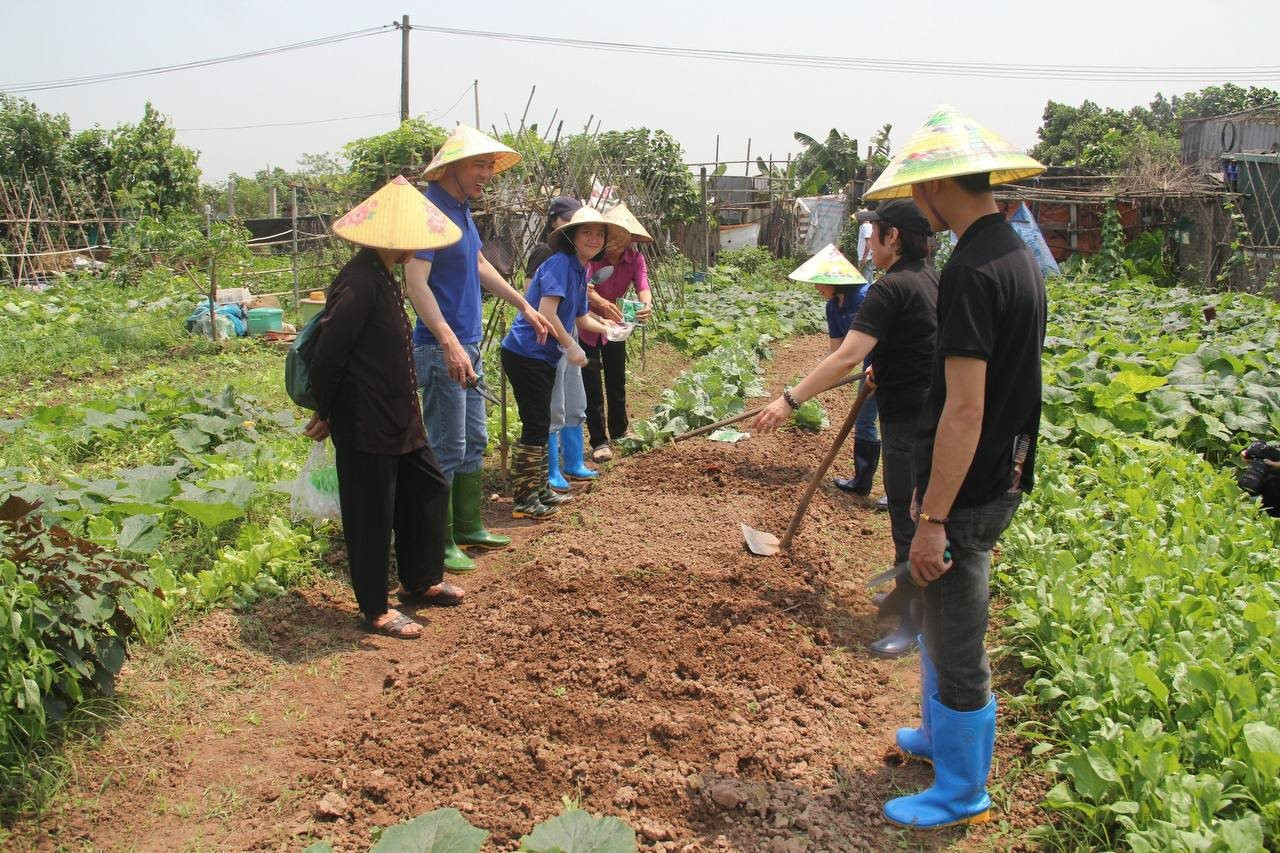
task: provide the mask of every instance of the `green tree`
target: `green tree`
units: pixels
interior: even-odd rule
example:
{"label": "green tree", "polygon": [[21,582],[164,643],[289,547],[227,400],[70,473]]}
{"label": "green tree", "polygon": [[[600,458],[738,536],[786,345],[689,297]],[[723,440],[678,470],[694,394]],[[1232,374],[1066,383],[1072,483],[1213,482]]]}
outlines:
{"label": "green tree", "polygon": [[1153,158],[1169,164],[1176,163],[1181,121],[1218,115],[1278,103],[1280,93],[1264,87],[1245,88],[1229,83],[1167,98],[1159,92],[1147,106],[1136,106],[1128,110],[1103,108],[1088,99],[1078,106],[1048,101],[1039,131],[1040,141],[1030,153],[1045,164],[1093,168],[1108,171],[1122,170]]}
{"label": "green tree", "polygon": [[190,208],[196,203],[199,192],[198,152],[175,142],[176,131],[170,125],[168,119],[147,102],[142,120],[137,124],[121,124],[110,133],[111,160],[109,179],[112,190],[121,206],[144,213],[160,214]]}
{"label": "green tree", "polygon": [[62,174],[64,149],[70,137],[70,124],[67,115],[41,112],[32,101],[0,93],[0,177],[12,181],[23,181],[23,173],[33,179],[44,171],[55,177]]}
{"label": "green tree", "polygon": [[[570,188],[582,199],[590,196],[592,178],[602,179],[605,174],[600,167],[608,164],[608,180],[617,185],[623,197],[635,208],[636,199],[645,198],[653,204],[652,215],[664,229],[676,223],[694,221],[700,210],[699,194],[691,173],[684,162],[684,150],[667,131],[634,128],[620,131],[609,131],[595,135],[584,133],[562,138],[551,155],[549,173],[577,181],[579,185]],[[643,218],[650,211],[636,210]]]}
{"label": "green tree", "polygon": [[394,177],[407,171],[410,175],[423,170],[435,152],[448,136],[443,129],[420,118],[411,118],[402,123],[398,128],[380,135],[358,139],[344,145],[343,154],[350,161],[344,185],[354,192],[373,192]]}
{"label": "green tree", "polygon": [[888,165],[891,159],[891,146],[889,138],[892,128],[891,123],[886,123],[873,136],[871,140],[872,150],[871,157],[867,164],[869,168],[882,172]]}
{"label": "green tree", "polygon": [[858,141],[841,133],[838,129],[832,128],[824,141],[820,141],[800,131],[794,133],[794,138],[804,146],[804,150],[797,159],[796,175],[801,184],[816,186],[818,193],[836,193],[856,178],[863,162],[858,152]]}
{"label": "green tree", "polygon": [[95,127],[78,132],[72,136],[63,151],[64,159],[64,170],[69,177],[85,186],[96,198],[108,181],[112,162],[109,132],[99,127]]}

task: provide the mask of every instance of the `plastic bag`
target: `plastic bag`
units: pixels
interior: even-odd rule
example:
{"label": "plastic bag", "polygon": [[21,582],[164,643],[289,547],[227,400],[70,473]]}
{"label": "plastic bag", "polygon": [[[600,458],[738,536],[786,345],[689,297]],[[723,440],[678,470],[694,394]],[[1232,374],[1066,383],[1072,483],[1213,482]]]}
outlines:
{"label": "plastic bag", "polygon": [[341,514],[338,491],[338,478],[331,445],[327,441],[314,443],[307,460],[292,486],[291,515],[295,521],[307,519],[319,521],[340,519]]}
{"label": "plastic bag", "polygon": [[612,342],[619,342],[624,341],[630,336],[636,325],[635,323],[626,323],[619,325],[617,324],[607,327],[605,337]]}

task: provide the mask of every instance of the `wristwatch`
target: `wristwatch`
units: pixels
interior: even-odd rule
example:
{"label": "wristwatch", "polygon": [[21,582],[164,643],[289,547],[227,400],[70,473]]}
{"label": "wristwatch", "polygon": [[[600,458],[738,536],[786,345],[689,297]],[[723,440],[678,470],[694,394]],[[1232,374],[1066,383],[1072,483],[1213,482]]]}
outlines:
{"label": "wristwatch", "polygon": [[945,517],[940,518],[932,516],[925,512],[922,511],[918,513],[918,519],[925,522],[942,525],[949,523],[949,518]]}

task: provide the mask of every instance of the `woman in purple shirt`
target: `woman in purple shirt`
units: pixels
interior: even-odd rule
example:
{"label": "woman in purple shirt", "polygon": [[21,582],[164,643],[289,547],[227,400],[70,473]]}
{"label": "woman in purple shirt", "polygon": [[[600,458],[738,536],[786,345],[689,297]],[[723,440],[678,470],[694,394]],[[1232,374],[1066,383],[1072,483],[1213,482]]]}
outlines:
{"label": "woman in purple shirt", "polygon": [[[585,333],[580,338],[588,357],[587,366],[582,370],[587,400],[587,424],[593,460],[599,462],[612,460],[609,439],[617,440],[627,433],[629,420],[626,408],[626,341],[610,341],[600,335]],[[646,323],[652,313],[652,295],[649,287],[646,261],[637,243],[652,242],[652,238],[623,202],[605,214],[605,219],[626,229],[628,238],[606,246],[604,259],[591,263],[587,272],[589,278],[603,266],[613,266],[610,277],[594,287],[595,297],[612,307],[634,287],[638,300],[644,304],[636,313],[638,323]],[[593,301],[592,310],[601,313]]]}

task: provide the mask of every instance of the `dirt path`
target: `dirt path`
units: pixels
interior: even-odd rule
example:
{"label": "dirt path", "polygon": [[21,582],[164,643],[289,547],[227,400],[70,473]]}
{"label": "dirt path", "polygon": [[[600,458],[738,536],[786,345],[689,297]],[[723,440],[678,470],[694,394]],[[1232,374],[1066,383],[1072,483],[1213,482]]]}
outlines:
{"label": "dirt path", "polygon": [[[881,662],[863,650],[877,629],[861,579],[891,561],[887,517],[859,506],[830,486],[820,489],[790,557],[752,558],[742,546],[738,522],[781,533],[809,472],[833,438],[834,428],[819,435],[781,433],[729,446],[696,441],[621,462],[554,520],[534,526],[493,515],[494,526],[515,535],[518,547],[482,558],[461,609],[430,612],[427,639],[414,643],[368,637],[358,630],[348,589],[329,580],[239,614],[214,612],[166,646],[131,663],[123,685],[133,713],[77,758],[78,775],[38,827],[23,827],[12,841],[35,848],[91,846],[96,849],[298,849],[318,837],[343,850],[364,850],[374,829],[447,805],[490,832],[492,849],[510,849],[535,823],[560,813],[564,796],[629,821],[647,848],[669,850],[842,850],[999,845],[1004,829],[915,837],[880,825],[879,809],[886,796],[929,782],[927,769],[901,765],[891,747],[894,728],[917,719],[916,659]],[[817,361],[826,341],[813,336],[779,348],[770,370],[771,388]],[[842,420],[852,396],[835,392],[825,401],[834,425]],[[329,793],[341,817],[321,820],[316,804]]]}

